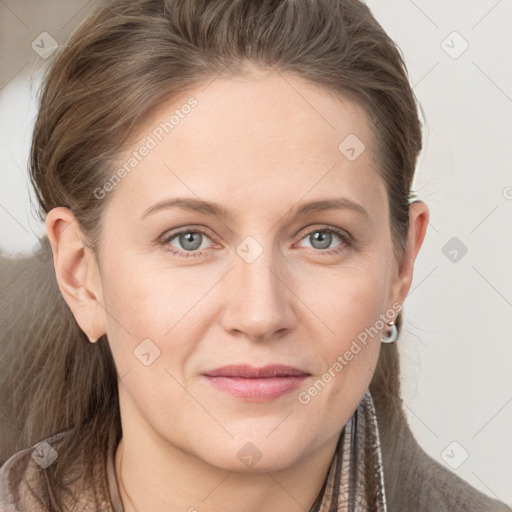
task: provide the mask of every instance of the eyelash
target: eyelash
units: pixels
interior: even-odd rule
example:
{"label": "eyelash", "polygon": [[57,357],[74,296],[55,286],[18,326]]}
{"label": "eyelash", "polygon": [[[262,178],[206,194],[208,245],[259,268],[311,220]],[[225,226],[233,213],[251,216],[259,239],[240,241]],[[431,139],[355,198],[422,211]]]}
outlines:
{"label": "eyelash", "polygon": [[[193,258],[201,256],[206,252],[205,250],[185,251],[180,251],[169,245],[170,241],[180,235],[190,233],[198,233],[210,238],[212,237],[205,231],[199,228],[195,228],[191,229],[185,229],[162,237],[159,243],[168,251],[175,256],[189,258]],[[314,251],[323,256],[332,256],[341,255],[349,249],[350,245],[350,237],[344,231],[330,227],[314,228],[299,239],[301,240],[312,234],[318,232],[334,234],[338,236],[342,241],[341,245],[335,248]]]}

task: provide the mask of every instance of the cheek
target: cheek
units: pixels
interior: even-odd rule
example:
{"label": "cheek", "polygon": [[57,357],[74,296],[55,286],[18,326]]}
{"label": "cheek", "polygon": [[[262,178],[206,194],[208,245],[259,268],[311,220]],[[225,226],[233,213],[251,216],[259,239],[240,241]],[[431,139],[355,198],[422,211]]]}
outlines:
{"label": "cheek", "polygon": [[107,277],[104,289],[105,306],[108,313],[116,314],[116,319],[110,318],[111,324],[118,320],[131,327],[138,333],[147,334],[151,333],[160,337],[173,326],[208,289],[208,281],[200,276],[200,271],[195,272],[195,276],[179,269],[163,265],[148,264],[147,258],[125,258],[117,264],[114,258],[104,270]]}
{"label": "cheek", "polygon": [[367,268],[365,272],[354,271],[330,280],[329,292],[317,296],[312,309],[320,312],[321,321],[328,327],[329,336],[317,336],[316,355],[322,360],[322,367],[309,387],[298,396],[299,401],[311,415],[323,416],[323,428],[327,434],[335,431],[341,420],[347,421],[370,383],[378,360],[381,345],[380,316],[384,311],[386,295],[381,283],[378,271]]}
{"label": "cheek", "polygon": [[115,259],[113,251],[112,256],[104,266],[104,274],[103,299],[108,329],[107,334],[120,376],[130,370],[141,370],[139,362],[134,357],[140,352],[158,356],[151,365],[153,369],[174,368],[180,374],[185,362],[196,347],[196,340],[200,340],[212,309],[206,297],[213,284],[219,279],[213,270],[207,272],[199,267],[187,269],[173,268],[169,265],[148,263],[148,259],[143,256],[119,259]]}
{"label": "cheek", "polygon": [[369,382],[377,361],[380,349],[381,333],[384,324],[381,318],[386,309],[387,289],[381,268],[377,260],[371,265],[347,267],[329,276],[317,276],[314,287],[307,293],[305,288],[308,306],[317,314],[328,335],[318,337],[318,350],[324,365],[323,372],[330,371],[331,376],[335,374],[336,378],[331,379],[326,374],[326,378],[335,385],[330,386],[331,392],[335,394],[341,389],[346,390],[346,386],[357,388]]}
{"label": "cheek", "polygon": [[335,271],[325,271],[316,273],[306,280],[302,280],[303,285],[300,292],[308,305],[323,320],[340,336],[344,339],[348,336],[353,336],[357,334],[356,330],[361,330],[373,323],[385,309],[388,290],[386,274],[381,269],[382,263],[375,259],[367,258],[367,261],[357,265],[344,266]]}
{"label": "cheek", "polygon": [[[111,257],[104,265],[103,296],[107,327],[107,333],[116,363],[124,367],[133,362],[133,352],[140,343],[147,339],[151,340],[161,350],[160,338],[163,332],[171,328],[172,324],[172,317],[168,314],[177,306],[172,302],[177,300],[173,295],[170,288],[166,289],[154,276],[152,272],[147,271],[143,266],[127,259],[119,260],[116,264],[116,257]],[[167,294],[162,295],[165,289]]]}

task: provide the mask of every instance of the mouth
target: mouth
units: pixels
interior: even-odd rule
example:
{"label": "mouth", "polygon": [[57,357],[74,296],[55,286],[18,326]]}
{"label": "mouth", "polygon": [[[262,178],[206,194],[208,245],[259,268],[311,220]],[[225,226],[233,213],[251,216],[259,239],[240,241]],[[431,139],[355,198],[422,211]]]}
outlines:
{"label": "mouth", "polygon": [[214,388],[222,392],[230,394],[235,397],[245,401],[260,402],[274,400],[298,388],[311,374],[297,368],[281,365],[273,365],[262,367],[254,367],[247,365],[232,365],[205,372],[203,375]]}

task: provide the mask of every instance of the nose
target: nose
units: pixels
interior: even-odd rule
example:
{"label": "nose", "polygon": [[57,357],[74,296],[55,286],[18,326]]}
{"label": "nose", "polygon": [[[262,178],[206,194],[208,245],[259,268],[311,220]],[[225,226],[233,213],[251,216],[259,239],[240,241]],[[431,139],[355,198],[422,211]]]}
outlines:
{"label": "nose", "polygon": [[227,305],[223,315],[222,322],[224,329],[233,335],[244,336],[254,341],[263,341],[280,338],[293,329],[297,318],[294,309],[294,296],[291,290],[292,286],[288,275],[283,260],[273,256],[271,249],[266,249],[256,260],[249,263],[239,256],[235,255],[234,267],[226,278],[229,280]]}

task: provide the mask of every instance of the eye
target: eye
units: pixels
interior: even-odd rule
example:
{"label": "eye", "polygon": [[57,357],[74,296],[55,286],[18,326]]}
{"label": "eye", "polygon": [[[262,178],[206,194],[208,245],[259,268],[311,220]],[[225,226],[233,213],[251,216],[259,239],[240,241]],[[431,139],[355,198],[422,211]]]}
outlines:
{"label": "eye", "polygon": [[[310,243],[309,247],[316,249],[318,253],[330,255],[338,254],[346,251],[349,247],[349,235],[343,231],[338,229],[329,227],[330,228],[317,228],[310,232],[300,240],[305,240]],[[342,242],[333,248],[330,247],[332,243],[336,241],[336,237]]]}
{"label": "eye", "polygon": [[198,229],[187,229],[165,235],[160,242],[165,248],[178,257],[196,257],[203,254],[202,249],[208,248],[208,245],[204,243],[210,238],[205,231]]}

